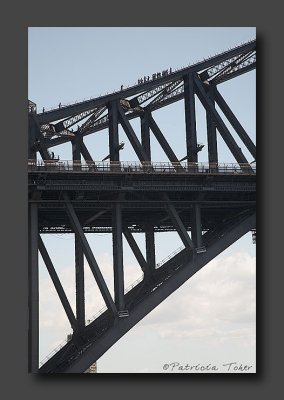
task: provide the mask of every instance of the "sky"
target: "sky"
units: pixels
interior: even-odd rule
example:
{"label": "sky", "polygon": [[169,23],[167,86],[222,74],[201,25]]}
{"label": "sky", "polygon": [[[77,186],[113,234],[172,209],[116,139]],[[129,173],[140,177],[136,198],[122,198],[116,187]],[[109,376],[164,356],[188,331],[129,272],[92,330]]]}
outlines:
{"label": "sky", "polygon": [[[180,367],[210,365],[208,372],[215,372],[214,365],[223,373],[242,372],[241,364],[250,366],[249,372],[255,372],[255,279],[256,273],[255,248],[249,232],[198,272],[118,341],[97,362],[98,373],[170,373],[181,372]],[[256,37],[255,27],[209,27],[191,28],[161,27],[157,28],[91,27],[50,28],[34,27],[29,29],[28,64],[28,98],[37,104],[38,112],[43,108],[47,109],[93,97],[136,83],[138,79],[169,68],[178,69],[248,41]],[[51,282],[43,262],[40,256],[40,360],[66,338],[71,329]],[[256,134],[255,117],[255,70],[220,85],[219,90],[254,142]],[[42,236],[73,309],[75,305],[74,239],[73,235],[56,235]],[[183,106],[181,101],[153,113],[155,119],[179,158],[185,156]],[[113,290],[111,236],[107,234],[89,234],[87,237],[110,290]],[[104,304],[85,259],[86,309],[86,319],[91,318]],[[160,261],[182,245],[177,233],[161,233],[156,236],[157,253],[155,258]],[[107,155],[107,130],[85,137],[84,141],[95,160],[100,160]],[[126,287],[141,276],[141,269],[124,239],[124,263]],[[206,144],[206,123],[204,109],[196,98],[197,131],[198,142]],[[125,147],[121,154],[121,160],[136,161],[136,155],[131,149],[121,128],[119,138],[125,142]],[[235,162],[218,134],[219,162]],[[53,150],[63,160],[72,159],[70,144],[64,144]],[[151,144],[153,161],[168,161],[154,139]],[[145,243],[140,234],[134,234],[143,254],[145,254]],[[199,153],[199,162],[207,162],[206,150]],[[139,124],[132,119],[131,124],[139,135]],[[185,367],[182,372],[189,373],[202,371]],[[251,155],[244,149],[243,153],[252,161]]]}

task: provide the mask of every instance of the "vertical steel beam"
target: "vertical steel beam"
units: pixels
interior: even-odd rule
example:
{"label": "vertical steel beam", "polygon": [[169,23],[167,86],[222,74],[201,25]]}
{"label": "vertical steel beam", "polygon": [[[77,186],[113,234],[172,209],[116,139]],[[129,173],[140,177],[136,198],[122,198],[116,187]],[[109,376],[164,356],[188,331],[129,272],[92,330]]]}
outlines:
{"label": "vertical steel beam", "polygon": [[115,101],[111,101],[108,106],[109,128],[109,147],[110,161],[119,161],[119,151],[117,150],[119,145],[118,126],[118,117],[117,102]]}
{"label": "vertical steel beam", "polygon": [[117,309],[106,284],[88,242],[85,236],[79,220],[75,212],[68,196],[66,193],[63,193],[63,197],[65,201],[66,209],[68,215],[75,234],[77,234],[89,265],[94,277],[101,292],[103,298],[108,308],[116,315],[117,313]]}
{"label": "vertical steel beam", "polygon": [[72,157],[73,161],[80,161],[81,159],[81,146],[82,136],[77,135],[73,138],[72,139]]}
{"label": "vertical steel beam", "polygon": [[81,164],[80,166],[81,158],[81,146],[82,136],[77,135],[71,140],[72,146],[72,153],[73,165],[73,169],[74,171],[82,169],[81,168]]}
{"label": "vertical steel beam", "polygon": [[[212,118],[211,113],[207,110],[206,109],[207,131],[208,155],[208,161],[210,164],[213,163],[217,164],[218,162],[217,138],[216,125],[213,119]],[[216,108],[215,107],[215,102],[214,98],[215,90],[215,86],[211,84],[210,84],[208,88],[208,101],[212,102],[212,107]]]}
{"label": "vertical steel beam", "polygon": [[154,229],[153,225],[152,225],[148,223],[145,228],[146,252],[146,259],[149,272],[149,273],[153,273],[156,267],[155,245],[155,236]]}
{"label": "vertical steel beam", "polygon": [[114,293],[115,303],[119,311],[123,311],[125,307],[124,294],[124,284],[123,261],[123,249],[122,226],[122,218],[121,203],[118,202],[113,205],[112,222],[113,228],[112,232],[113,246],[113,257],[114,279]]}
{"label": "vertical steel beam", "polygon": [[28,303],[29,309],[29,332],[28,336],[29,346],[28,370],[32,373],[37,373],[39,366],[39,282],[38,259],[38,207],[37,203],[31,203],[29,207],[29,269],[28,273],[29,281],[29,299]]}
{"label": "vertical steel beam", "polygon": [[198,248],[202,246],[202,232],[201,215],[201,211],[200,204],[196,203],[193,205],[192,216],[192,239],[196,247]]}
{"label": "vertical steel beam", "polygon": [[186,137],[187,157],[188,162],[198,162],[197,143],[196,123],[195,106],[195,97],[193,77],[193,73],[189,73],[183,78],[184,82],[184,94],[185,116]]}
{"label": "vertical steel beam", "polygon": [[70,323],[73,330],[76,329],[76,325],[77,325],[76,319],[69,302],[62,286],[55,269],[40,235],[38,235],[38,237],[39,249],[50,276],[58,295],[62,305],[68,318]]}
{"label": "vertical steel beam", "polygon": [[77,234],[75,234],[75,273],[76,295],[76,313],[77,323],[79,330],[85,326],[85,300],[84,277],[84,255],[80,240]]}
{"label": "vertical steel beam", "polygon": [[149,161],[151,161],[151,154],[150,135],[149,116],[149,112],[145,111],[141,116],[141,141],[143,149],[147,156]]}

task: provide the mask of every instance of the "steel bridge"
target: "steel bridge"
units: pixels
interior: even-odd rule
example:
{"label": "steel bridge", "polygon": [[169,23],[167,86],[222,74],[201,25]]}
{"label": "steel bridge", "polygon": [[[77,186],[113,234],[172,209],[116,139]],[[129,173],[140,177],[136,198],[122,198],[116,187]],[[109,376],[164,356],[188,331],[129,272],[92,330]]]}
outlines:
{"label": "steel bridge", "polygon": [[[28,162],[29,190],[29,371],[35,373],[82,373],[128,331],[194,274],[229,246],[249,231],[255,232],[256,192],[256,146],[219,91],[218,85],[256,68],[256,41],[254,40],[177,71],[166,70],[140,80],[138,84],[110,94],[66,106],[59,104],[58,108],[37,112],[35,103],[29,100],[29,158]],[[39,251],[46,266],[74,334],[39,366]],[[76,311],[72,309],[41,236],[48,233],[75,233],[75,245]],[[184,106],[185,133],[185,157],[179,160],[154,117],[152,112],[180,100]],[[109,232],[112,236],[114,296],[110,291],[86,237],[87,233]],[[105,303],[105,309],[92,320],[85,320],[84,257],[85,256]],[[155,235],[165,231],[176,231],[184,245],[163,262],[157,265]],[[129,289],[125,289],[123,261],[123,237],[127,241],[141,268],[142,277]],[[200,100],[206,114],[208,163],[199,163],[198,158],[203,146],[199,145],[196,124],[196,97]],[[103,161],[94,160],[84,141],[84,137],[104,129],[108,137],[107,155]],[[119,125],[123,130],[137,157],[136,161],[122,161],[121,156],[124,144],[119,141]],[[234,158],[234,163],[226,164],[219,160],[217,141],[219,134]],[[153,135],[168,158],[168,162],[153,162],[151,156],[151,139]],[[73,160],[60,161],[51,149],[65,143],[71,143]],[[146,257],[143,255],[134,237],[135,231],[145,234]],[[138,136],[129,121],[136,118],[141,122],[141,132]],[[249,153],[254,161],[250,163],[241,149]],[[242,149],[236,141],[234,135],[240,138]]]}

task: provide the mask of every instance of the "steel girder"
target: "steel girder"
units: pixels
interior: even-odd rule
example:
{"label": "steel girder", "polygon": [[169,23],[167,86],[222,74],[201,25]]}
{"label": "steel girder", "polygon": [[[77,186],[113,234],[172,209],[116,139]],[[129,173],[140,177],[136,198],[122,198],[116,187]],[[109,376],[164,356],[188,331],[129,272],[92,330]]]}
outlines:
{"label": "steel girder", "polygon": [[[248,162],[216,108],[218,105],[246,148],[255,159],[256,155],[255,145],[217,89],[217,85],[255,68],[256,48],[255,40],[228,51],[182,69],[113,94],[38,114],[32,106],[29,110],[29,159],[34,160],[38,151],[44,161],[44,169],[29,170],[30,197],[29,223],[29,371],[42,373],[71,372],[83,372],[122,336],[155,307],[208,262],[245,233],[255,228],[255,172]],[[38,370],[38,250],[41,253],[73,331],[72,339]],[[75,316],[39,233],[73,232],[75,236],[76,310]],[[153,111],[183,99],[185,115],[185,135],[187,168],[181,164],[152,115]],[[114,295],[110,293],[98,264],[86,238],[86,232],[112,232]],[[84,254],[88,262],[106,305],[107,311],[86,327],[85,316]],[[209,168],[203,176],[196,175],[191,165],[198,162],[198,144],[195,115],[195,99],[197,95],[206,112]],[[108,127],[109,147],[110,171],[106,174],[100,172],[83,140],[85,136]],[[176,230],[185,247],[161,265],[156,264],[155,234],[160,231]],[[115,172],[115,164],[120,161],[119,124],[121,125],[142,166],[142,174],[138,177],[126,171]],[[124,286],[123,253],[123,235],[127,241],[143,272],[143,280],[126,294]],[[217,130],[221,135],[229,149],[240,166],[237,174],[232,172],[226,176],[218,176]],[[48,149],[69,141],[72,146],[73,161],[72,172],[60,170],[54,162]],[[163,175],[156,175],[151,162],[151,138],[153,133],[173,167]],[[142,254],[133,236],[133,232],[145,233],[146,259]],[[129,122],[132,118],[141,118],[141,141],[137,136]],[[97,176],[82,171],[81,156],[87,161],[88,171],[99,171]],[[78,123],[77,131],[70,130]],[[145,212],[151,216],[146,221]],[[47,170],[53,164],[54,170]]]}
{"label": "steel girder", "polygon": [[[47,149],[74,140],[74,137],[79,135],[83,137],[106,128],[109,128],[109,146],[113,153],[118,145],[117,135],[112,134],[121,123],[139,159],[149,159],[149,144],[145,151],[148,155],[146,157],[137,138],[127,120],[139,117],[145,121],[143,117],[145,113],[150,117],[153,111],[184,98],[185,104],[186,138],[188,160],[196,161],[197,157],[196,148],[197,142],[195,129],[195,117],[194,94],[203,97],[202,103],[220,132],[238,162],[246,162],[243,156],[232,142],[226,128],[216,112],[208,104],[208,100],[202,91],[201,86],[197,84],[196,77],[200,77],[200,85],[203,81],[204,90],[208,90],[208,86],[215,88],[218,84],[255,68],[256,43],[253,41],[246,44],[170,74],[123,91],[114,94],[91,100],[39,114],[30,112],[30,119],[35,122],[41,135],[40,141],[30,130],[30,157],[34,157],[35,148],[39,151],[44,159],[49,159],[46,155]],[[217,99],[212,99],[221,103],[220,107],[226,108],[226,114],[229,115],[238,134],[252,153],[254,152],[252,143],[229,108],[218,92],[216,92]],[[56,122],[54,130],[58,137],[49,138],[41,132],[54,121],[58,121],[61,117],[63,122]],[[72,135],[61,134],[67,128],[87,118]],[[114,106],[120,110],[115,120],[109,109]],[[144,125],[142,131],[142,146],[146,136]],[[195,85],[191,84],[193,75],[195,78]],[[209,150],[209,157],[216,158]],[[64,129],[60,132],[60,123]],[[123,111],[119,108],[123,107]]]}
{"label": "steel girder", "polygon": [[149,280],[144,280],[125,295],[125,302],[130,314],[127,318],[122,318],[114,317],[108,310],[87,327],[80,343],[75,336],[56,354],[43,365],[38,372],[43,373],[83,373],[93,362],[97,360],[118,340],[143,318],[179,287],[187,280],[221,252],[249,231],[255,228],[255,213],[244,215],[229,226],[217,232],[205,239],[206,247],[207,251],[202,253],[189,252],[185,249],[175,256],[156,271]]}
{"label": "steel girder", "polygon": [[[138,301],[144,303],[143,290],[137,288],[132,292],[130,302],[129,295],[124,295],[123,257],[122,232],[128,242],[144,273],[143,285],[151,286],[163,269],[155,263],[155,234],[153,224],[145,221],[143,229],[145,233],[146,247],[146,261],[129,229],[122,221],[122,209],[124,209],[123,196],[118,197],[110,210],[112,217],[113,249],[114,261],[114,301],[106,286],[102,274],[84,234],[80,220],[75,209],[76,205],[65,192],[63,196],[64,202],[63,204],[69,218],[72,229],[75,234],[76,268],[76,319],[72,312],[54,268],[41,239],[38,240],[38,246],[53,281],[58,294],[73,330],[73,338],[63,355],[61,353],[59,361],[56,356],[40,369],[40,372],[57,372],[57,364],[65,363],[72,352],[72,360],[76,351],[81,352],[81,346],[88,345],[93,334],[97,337],[110,329],[110,337],[118,339],[117,332],[113,332],[120,323],[118,319],[121,312],[126,312],[127,317],[133,314],[130,305]],[[200,256],[199,251],[202,247],[207,252],[213,242],[222,238],[226,239],[229,232],[237,226],[238,231],[243,229],[244,222],[254,211],[254,206],[245,204],[242,209],[233,209],[226,218],[223,211],[223,222],[212,223],[212,229],[208,225],[202,236],[204,221],[209,218],[204,218],[204,205],[201,200],[195,199],[194,203],[188,204],[189,214],[193,215],[191,228],[192,238],[187,233],[187,228],[181,218],[182,210],[179,202],[172,202],[168,194],[164,193],[162,197],[162,201],[169,219],[178,233],[185,246],[185,250],[181,250],[162,266],[165,270],[167,265],[176,268],[183,259],[191,254],[194,260]],[[101,328],[97,332],[98,326],[94,332],[92,326],[85,326],[84,313],[83,255],[84,253],[108,308],[106,321],[101,322],[101,318],[97,321]],[[31,254],[36,259],[35,241]],[[36,210],[40,204],[35,200],[30,205],[36,204]],[[104,215],[107,210],[102,210],[100,214]],[[92,218],[99,218],[97,212]],[[53,371],[49,370],[51,362]],[[164,285],[164,280],[158,286]],[[31,230],[29,237],[32,239]],[[84,372],[77,369],[77,372]]]}
{"label": "steel girder", "polygon": [[[141,85],[136,85],[130,88],[111,94],[92,99],[64,107],[62,107],[39,114],[37,114],[37,119],[40,125],[67,118],[83,112],[87,110],[93,110],[99,107],[106,106],[104,105],[114,100],[116,101],[122,98],[127,98],[146,91],[151,90],[155,87],[163,85],[183,78],[183,76],[189,72],[200,73],[214,67],[220,66],[222,68],[222,63],[226,62],[230,63],[235,57],[248,54],[256,51],[256,41],[253,40],[243,45],[237,46],[236,48],[229,50],[200,62],[194,64],[157,79],[145,82]],[[239,74],[243,73],[243,65],[240,63]],[[251,67],[255,68],[255,62],[253,62]],[[246,65],[244,72],[247,72]]]}

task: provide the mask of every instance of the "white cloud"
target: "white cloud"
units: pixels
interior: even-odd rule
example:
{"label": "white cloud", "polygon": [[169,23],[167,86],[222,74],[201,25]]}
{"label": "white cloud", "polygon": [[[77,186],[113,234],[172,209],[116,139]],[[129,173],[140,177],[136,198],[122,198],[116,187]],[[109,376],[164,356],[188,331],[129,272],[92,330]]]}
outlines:
{"label": "white cloud", "polygon": [[[185,340],[189,338],[204,338],[213,345],[232,342],[245,347],[255,347],[255,258],[245,253],[238,253],[232,256],[216,259],[209,263],[163,302],[139,323],[139,330],[146,332],[150,327],[159,333],[160,339],[173,340]],[[52,350],[72,330],[53,286],[48,279],[43,278],[40,285],[40,297],[42,348],[43,355]],[[104,302],[88,265],[87,264],[85,269],[86,287],[86,318],[90,318],[103,306]],[[60,278],[73,308],[75,304],[74,267],[61,270]],[[106,252],[96,259],[112,294],[113,288],[112,259]],[[141,274],[141,270],[126,260],[125,265],[125,274],[129,282],[133,282]]]}
{"label": "white cloud", "polygon": [[146,328],[151,325],[157,330],[162,339],[181,339],[191,337],[207,337],[213,342],[227,341],[232,339],[237,340],[245,345],[254,341],[255,331],[255,258],[245,253],[237,253],[236,255],[212,261],[175,292],[142,321],[140,326]]}

